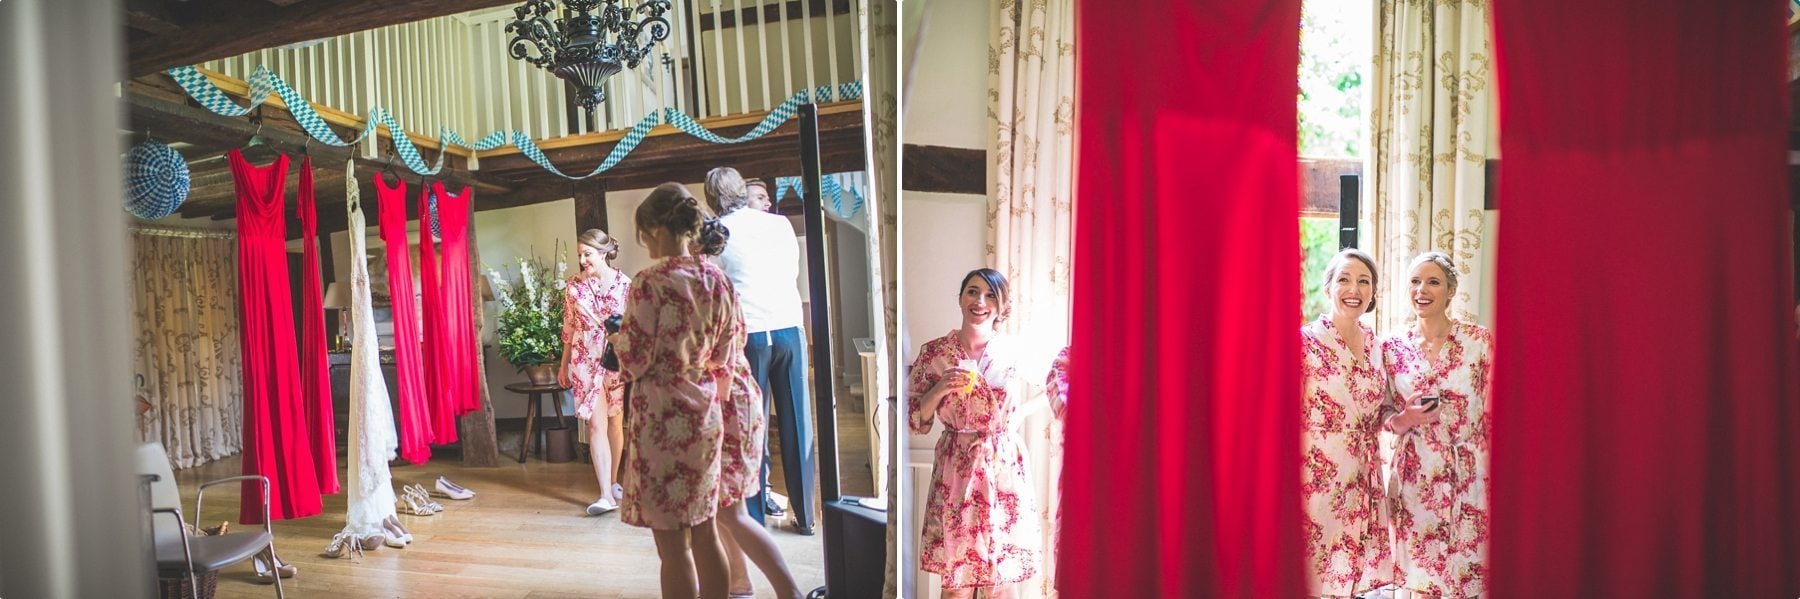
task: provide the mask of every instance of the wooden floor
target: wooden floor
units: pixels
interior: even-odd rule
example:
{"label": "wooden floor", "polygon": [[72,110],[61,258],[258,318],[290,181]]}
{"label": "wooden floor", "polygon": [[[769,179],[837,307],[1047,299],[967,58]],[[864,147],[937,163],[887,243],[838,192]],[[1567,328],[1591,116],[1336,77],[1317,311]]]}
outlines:
{"label": "wooden floor", "polygon": [[[439,498],[446,511],[433,516],[399,516],[416,541],[405,549],[382,548],[368,552],[361,560],[324,558],[322,550],[344,524],[345,496],[326,495],[323,515],[274,524],[277,548],[285,560],[298,566],[298,576],[283,581],[288,597],[419,597],[446,598],[657,597],[659,564],[649,530],[621,524],[617,512],[596,518],[585,515],[584,509],[598,494],[591,466],[577,462],[545,464],[536,453],[524,464],[515,463],[516,454],[503,455],[499,468],[463,468],[457,459],[435,459],[422,466],[393,467],[395,485],[415,483],[429,487],[440,474],[479,494],[468,502]],[[868,468],[868,437],[859,400],[839,395],[838,417],[844,493],[866,495],[873,487]],[[823,585],[823,534],[802,537],[782,526],[770,530],[804,591]],[[258,583],[248,562],[225,569],[219,576],[216,597],[273,597],[274,586]],[[194,490],[201,481],[238,474],[241,462],[232,458],[177,472],[185,506],[192,506]],[[209,526],[236,518],[236,493],[227,486],[210,491],[201,521]],[[519,432],[501,431],[502,452],[517,447]],[[765,579],[758,573],[752,575],[760,598],[774,596]]]}

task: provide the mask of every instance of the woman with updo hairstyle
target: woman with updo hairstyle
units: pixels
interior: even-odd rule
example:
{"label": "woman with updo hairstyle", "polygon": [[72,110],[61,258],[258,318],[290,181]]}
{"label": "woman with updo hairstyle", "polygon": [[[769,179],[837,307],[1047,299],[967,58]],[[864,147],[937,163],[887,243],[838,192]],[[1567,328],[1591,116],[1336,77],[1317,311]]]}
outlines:
{"label": "woman with updo hairstyle", "polygon": [[1034,494],[1026,467],[1023,441],[1013,428],[1023,403],[1028,399],[1026,376],[1019,374],[1020,359],[1025,349],[1019,340],[996,331],[996,324],[1010,316],[1011,301],[1006,278],[995,270],[984,268],[967,273],[958,288],[961,327],[923,345],[910,370],[908,391],[908,422],[913,435],[927,435],[939,420],[945,428],[937,443],[918,556],[921,569],[939,575],[944,599],[972,598],[978,589],[986,596],[1012,597],[1016,584],[1037,576],[1042,541]]}
{"label": "woman with updo hairstyle", "polygon": [[1417,318],[1410,327],[1382,340],[1380,354],[1388,380],[1385,427],[1397,435],[1390,475],[1393,550],[1401,596],[1470,598],[1485,593],[1485,559],[1488,536],[1488,435],[1494,343],[1488,328],[1450,319],[1448,309],[1458,285],[1458,272],[1448,255],[1432,251],[1414,259],[1409,268],[1409,302]]}
{"label": "woman with updo hairstyle", "polygon": [[1379,279],[1374,258],[1355,248],[1342,250],[1329,261],[1323,274],[1323,290],[1331,309],[1300,328],[1302,354],[1302,454],[1303,536],[1308,546],[1308,597],[1354,598],[1386,584],[1392,575],[1392,556],[1380,502],[1384,497],[1380,465],[1379,438],[1387,389],[1374,330],[1360,319],[1374,308]]}
{"label": "woman with updo hairstyle", "polygon": [[562,338],[564,347],[558,382],[572,390],[577,417],[586,423],[590,455],[599,485],[599,498],[585,509],[589,515],[601,515],[618,509],[622,486],[616,483],[623,444],[622,414],[625,393],[623,377],[600,366],[606,347],[605,320],[624,313],[631,282],[629,277],[611,266],[618,254],[618,242],[600,229],[588,229],[579,235],[577,241],[578,271],[566,283]]}
{"label": "woman with updo hairstyle", "polygon": [[728,397],[733,353],[741,346],[743,334],[738,304],[728,279],[717,267],[689,253],[689,245],[701,228],[703,214],[699,202],[679,183],[666,183],[654,189],[639,206],[635,214],[636,236],[655,262],[639,272],[630,289],[620,331],[611,337],[622,373],[631,386],[625,436],[631,451],[624,467],[621,518],[625,523],[651,529],[661,562],[661,584],[664,597],[726,598],[728,572],[724,552],[714,525],[720,491],[721,403]]}
{"label": "woman with updo hairstyle", "polygon": [[[800,598],[800,590],[772,537],[747,511],[744,501],[758,492],[766,433],[762,394],[754,379],[744,351],[744,339],[740,338],[735,345],[729,367],[730,391],[721,407],[723,428],[719,488],[719,529],[729,566],[730,578],[730,597],[752,597],[754,592],[746,561],[755,563],[776,588],[776,596],[786,598]],[[730,231],[717,218],[707,217],[689,249],[694,255],[715,257],[723,251],[730,238]]]}

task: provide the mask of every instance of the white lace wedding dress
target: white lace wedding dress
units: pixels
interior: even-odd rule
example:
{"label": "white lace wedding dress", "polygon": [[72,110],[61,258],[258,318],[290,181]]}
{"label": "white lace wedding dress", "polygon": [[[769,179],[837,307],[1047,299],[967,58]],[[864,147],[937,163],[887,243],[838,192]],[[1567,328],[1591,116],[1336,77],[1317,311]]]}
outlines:
{"label": "white lace wedding dress", "polygon": [[381,369],[379,343],[372,307],[371,287],[367,263],[366,223],[360,206],[357,180],[353,162],[347,165],[346,192],[351,271],[352,353],[350,381],[349,438],[348,509],[346,526],[340,534],[359,539],[385,534],[382,521],[396,514],[396,499],[388,463],[396,456],[398,440],[387,388]]}

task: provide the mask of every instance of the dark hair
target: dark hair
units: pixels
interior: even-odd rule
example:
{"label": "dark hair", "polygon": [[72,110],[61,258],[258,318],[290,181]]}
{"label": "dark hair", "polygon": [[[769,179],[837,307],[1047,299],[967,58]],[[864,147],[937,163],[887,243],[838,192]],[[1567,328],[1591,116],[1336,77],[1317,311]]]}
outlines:
{"label": "dark hair", "polygon": [[748,187],[741,175],[736,169],[729,167],[717,167],[708,172],[704,190],[709,206],[720,215],[728,214],[749,204]]}
{"label": "dark hair", "polygon": [[978,277],[993,291],[999,304],[998,312],[995,318],[995,323],[1004,322],[1010,315],[1012,307],[1007,278],[1001,273],[991,268],[981,268],[969,272],[962,280],[958,288],[958,296],[960,297],[962,290],[968,287],[970,281]]}
{"label": "dark hair", "polygon": [[723,252],[730,237],[730,230],[715,217],[707,217],[703,222],[695,239],[694,243],[699,246],[699,253],[703,255],[716,256]]}
{"label": "dark hair", "polygon": [[699,203],[682,184],[670,182],[657,186],[639,206],[635,214],[636,229],[640,234],[645,231],[661,228],[677,235],[692,235],[698,232],[704,215]]}

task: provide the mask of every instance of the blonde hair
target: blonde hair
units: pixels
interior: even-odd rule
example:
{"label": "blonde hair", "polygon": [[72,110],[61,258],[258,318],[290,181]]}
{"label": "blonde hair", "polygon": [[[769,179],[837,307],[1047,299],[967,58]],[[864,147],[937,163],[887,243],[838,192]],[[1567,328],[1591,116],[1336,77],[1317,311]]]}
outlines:
{"label": "blonde hair", "polygon": [[1449,256],[1443,252],[1431,251],[1416,256],[1408,266],[1408,273],[1427,262],[1437,265],[1445,274],[1447,285],[1452,296],[1458,287],[1458,272]]}
{"label": "blonde hair", "polygon": [[708,172],[704,190],[707,202],[716,214],[723,215],[748,205],[749,201],[748,185],[736,169],[729,167],[717,167]]}
{"label": "blonde hair", "polygon": [[589,229],[582,232],[578,237],[578,244],[590,247],[600,253],[609,264],[616,259],[619,251],[619,245],[617,241],[600,229]]}

